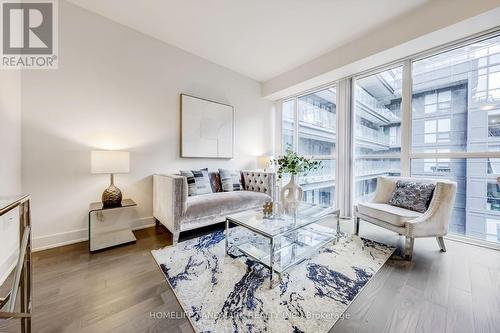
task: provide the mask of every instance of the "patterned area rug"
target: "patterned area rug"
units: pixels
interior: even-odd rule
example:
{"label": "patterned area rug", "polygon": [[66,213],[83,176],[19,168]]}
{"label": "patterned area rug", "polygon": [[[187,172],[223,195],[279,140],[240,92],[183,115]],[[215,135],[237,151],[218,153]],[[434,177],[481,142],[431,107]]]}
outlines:
{"label": "patterned area rug", "polygon": [[[386,245],[354,236],[342,235],[336,244],[329,245],[317,251],[315,255],[283,274],[281,281],[275,278],[276,285],[273,289],[269,289],[269,269],[241,254],[237,249],[232,250],[230,256],[225,255],[225,238],[223,230],[208,235],[180,243],[175,247],[168,247],[152,252],[196,332],[294,332],[327,332],[344,313],[351,302],[391,255],[395,249]],[[253,236],[241,228],[231,228],[230,242],[239,242]]]}

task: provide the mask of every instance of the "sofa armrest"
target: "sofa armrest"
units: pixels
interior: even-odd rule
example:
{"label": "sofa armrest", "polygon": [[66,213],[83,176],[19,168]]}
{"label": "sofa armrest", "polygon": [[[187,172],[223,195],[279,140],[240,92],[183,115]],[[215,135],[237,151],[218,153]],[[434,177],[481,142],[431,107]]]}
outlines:
{"label": "sofa armrest", "polygon": [[180,231],[180,221],[182,216],[186,213],[188,193],[186,177],[175,175],[163,175],[155,174],[153,177],[153,216],[164,225],[173,233]]}
{"label": "sofa armrest", "polygon": [[455,201],[457,189],[457,185],[455,182],[447,181],[437,181],[434,195],[426,212],[417,218],[407,222],[406,224],[407,236],[414,237],[441,236],[447,235],[448,227]]}
{"label": "sofa armrest", "polygon": [[274,198],[274,187],[276,183],[276,175],[274,172],[256,171],[246,170],[242,170],[243,179],[244,183],[244,189],[246,190],[264,193],[268,195],[272,198]]}

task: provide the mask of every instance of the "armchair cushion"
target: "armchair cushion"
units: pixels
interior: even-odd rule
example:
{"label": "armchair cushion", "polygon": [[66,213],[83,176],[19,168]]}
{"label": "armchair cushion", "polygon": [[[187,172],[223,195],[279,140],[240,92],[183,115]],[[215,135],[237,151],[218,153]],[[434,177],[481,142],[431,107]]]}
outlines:
{"label": "armchair cushion", "polygon": [[389,203],[391,205],[407,209],[418,212],[423,213],[428,209],[435,187],[435,185],[431,183],[422,183],[411,181],[398,180]]}
{"label": "armchair cushion", "polygon": [[379,203],[373,203],[369,202],[367,203],[358,203],[357,208],[359,213],[368,216],[381,220],[396,226],[405,226],[405,223],[422,215],[421,213],[417,212],[407,209],[390,205],[391,204]]}

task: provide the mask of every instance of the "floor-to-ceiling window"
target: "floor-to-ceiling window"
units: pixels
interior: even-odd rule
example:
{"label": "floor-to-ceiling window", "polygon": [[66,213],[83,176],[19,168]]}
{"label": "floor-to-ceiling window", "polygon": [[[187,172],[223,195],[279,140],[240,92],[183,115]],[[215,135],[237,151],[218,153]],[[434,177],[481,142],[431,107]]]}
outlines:
{"label": "floor-to-ceiling window", "polygon": [[398,67],[355,79],[354,100],[354,124],[353,128],[354,138],[354,202],[362,202],[368,200],[375,190],[378,176],[385,175],[395,176],[400,175],[401,133],[401,107],[402,85],[402,67]]}
{"label": "floor-to-ceiling window", "polygon": [[295,121],[295,109],[296,99],[288,100],[282,103],[282,141],[283,151],[286,151],[288,149],[293,149],[294,145]]}
{"label": "floor-to-ceiling window", "polygon": [[[343,79],[338,87],[344,87],[346,81],[352,82],[352,91],[342,91],[339,113],[345,127],[337,139],[335,97],[325,98],[325,94],[336,95],[336,90],[332,88],[285,100],[283,104],[282,140],[284,149],[288,146],[303,155],[324,159],[325,170],[300,180],[308,190],[306,201],[317,202],[334,201],[335,150],[338,143],[349,156],[339,160],[339,177],[346,177],[351,185],[347,193],[340,193],[338,199],[348,217],[348,206],[370,199],[377,186],[377,175],[409,175],[416,177],[452,179],[458,183],[458,191],[450,224],[450,234],[474,239],[500,243],[500,106],[500,35],[497,31],[445,50],[412,57],[381,69]],[[343,170],[351,170],[353,175],[343,174]],[[320,187],[321,193],[313,192]]]}
{"label": "floor-to-ceiling window", "polygon": [[500,36],[471,44],[412,62],[412,129],[411,144],[412,154],[411,175],[416,176],[453,179],[458,183],[458,193],[450,226],[451,233],[478,239],[500,242],[500,189],[496,179],[500,174],[500,165],[493,152],[500,152],[500,40]]}
{"label": "floor-to-ceiling window", "polygon": [[282,149],[284,154],[288,148],[296,151],[302,156],[313,158],[322,162],[322,169],[300,176],[299,181],[304,190],[304,200],[307,202],[331,206],[335,206],[335,159],[336,137],[336,90],[334,86],[286,100],[282,104]]}

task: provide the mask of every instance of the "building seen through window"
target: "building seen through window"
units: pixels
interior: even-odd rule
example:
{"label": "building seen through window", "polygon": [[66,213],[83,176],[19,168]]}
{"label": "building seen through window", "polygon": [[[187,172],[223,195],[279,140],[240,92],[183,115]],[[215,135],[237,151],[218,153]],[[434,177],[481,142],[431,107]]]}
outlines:
{"label": "building seen through window", "polygon": [[[419,177],[452,179],[458,183],[458,191],[450,226],[450,233],[479,239],[500,242],[500,188],[496,180],[500,175],[500,161],[491,153],[500,151],[500,37],[494,37],[411,62],[412,86],[410,154],[419,154],[419,158],[411,158],[410,163],[410,176]],[[371,75],[354,79],[353,149],[354,203],[369,200],[375,191],[378,175],[397,176],[401,174],[401,111],[403,76],[403,67],[399,66]],[[334,205],[335,192],[336,106],[336,88],[329,88],[286,101],[283,105],[283,147],[290,146],[304,156],[312,156],[323,161],[325,168],[300,179],[306,191],[305,201]],[[462,158],[451,158],[451,153],[460,153]]]}

